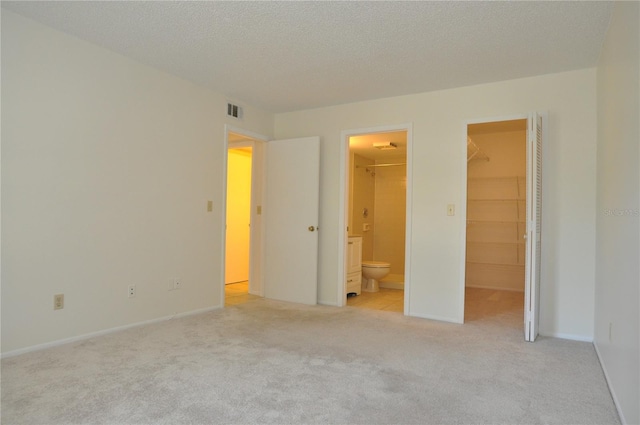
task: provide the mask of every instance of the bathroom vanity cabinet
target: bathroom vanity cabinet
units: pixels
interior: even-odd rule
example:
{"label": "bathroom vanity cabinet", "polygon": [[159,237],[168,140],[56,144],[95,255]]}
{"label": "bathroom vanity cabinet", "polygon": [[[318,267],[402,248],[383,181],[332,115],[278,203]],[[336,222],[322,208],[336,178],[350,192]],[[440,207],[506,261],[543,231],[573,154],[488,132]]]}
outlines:
{"label": "bathroom vanity cabinet", "polygon": [[345,288],[345,293],[347,294],[352,293],[361,294],[362,270],[362,236],[351,236],[348,238],[347,251],[347,270]]}

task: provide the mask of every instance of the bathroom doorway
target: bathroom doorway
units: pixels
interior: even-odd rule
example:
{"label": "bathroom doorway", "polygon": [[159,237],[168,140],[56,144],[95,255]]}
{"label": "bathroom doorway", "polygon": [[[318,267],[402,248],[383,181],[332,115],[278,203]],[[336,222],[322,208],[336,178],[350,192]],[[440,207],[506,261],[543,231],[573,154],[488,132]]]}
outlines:
{"label": "bathroom doorway", "polygon": [[[407,226],[407,165],[409,132],[406,127],[390,131],[374,131],[348,135],[346,139],[348,150],[345,185],[346,201],[346,242],[345,259],[347,263],[343,296],[348,306],[405,313],[405,305]],[[355,250],[361,250],[355,254],[360,260],[360,270],[355,271],[352,259]]]}
{"label": "bathroom doorway", "polygon": [[467,125],[467,202],[465,292],[465,322],[480,321],[498,321],[509,328],[522,329],[525,302],[527,193],[527,119],[512,120],[481,123]]}

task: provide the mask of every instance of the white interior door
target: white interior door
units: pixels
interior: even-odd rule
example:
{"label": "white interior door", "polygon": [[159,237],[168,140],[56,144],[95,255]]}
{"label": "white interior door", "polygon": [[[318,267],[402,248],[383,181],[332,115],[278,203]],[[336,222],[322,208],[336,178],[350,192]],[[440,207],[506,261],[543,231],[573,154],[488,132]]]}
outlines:
{"label": "white interior door", "polygon": [[533,343],[538,335],[539,319],[541,252],[542,172],[542,118],[536,113],[530,115],[528,122],[527,153],[527,221],[525,268],[525,340]]}
{"label": "white interior door", "polygon": [[264,279],[264,294],[266,298],[308,304],[317,304],[318,217],[319,197],[319,137],[306,138],[271,141],[266,144],[266,195],[263,213],[265,222]]}

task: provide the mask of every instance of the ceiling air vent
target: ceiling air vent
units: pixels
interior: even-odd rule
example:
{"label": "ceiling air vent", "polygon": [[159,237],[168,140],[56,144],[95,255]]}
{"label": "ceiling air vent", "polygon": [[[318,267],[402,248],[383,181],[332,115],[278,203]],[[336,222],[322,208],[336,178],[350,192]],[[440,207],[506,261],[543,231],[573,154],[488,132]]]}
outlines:
{"label": "ceiling air vent", "polygon": [[240,106],[229,103],[227,105],[227,115],[238,119],[242,119],[243,114],[243,110]]}

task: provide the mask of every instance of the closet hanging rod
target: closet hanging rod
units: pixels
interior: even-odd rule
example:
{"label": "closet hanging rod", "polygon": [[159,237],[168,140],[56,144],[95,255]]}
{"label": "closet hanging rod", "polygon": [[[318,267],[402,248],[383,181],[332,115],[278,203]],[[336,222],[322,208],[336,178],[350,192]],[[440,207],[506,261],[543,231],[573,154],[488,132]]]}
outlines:
{"label": "closet hanging rod", "polygon": [[489,156],[478,147],[476,143],[472,140],[470,136],[467,136],[467,163],[474,159],[483,159],[487,161],[490,160]]}
{"label": "closet hanging rod", "polygon": [[356,168],[360,168],[379,167],[398,166],[406,165],[406,163],[391,163],[387,164],[382,164],[362,165],[356,165]]}

